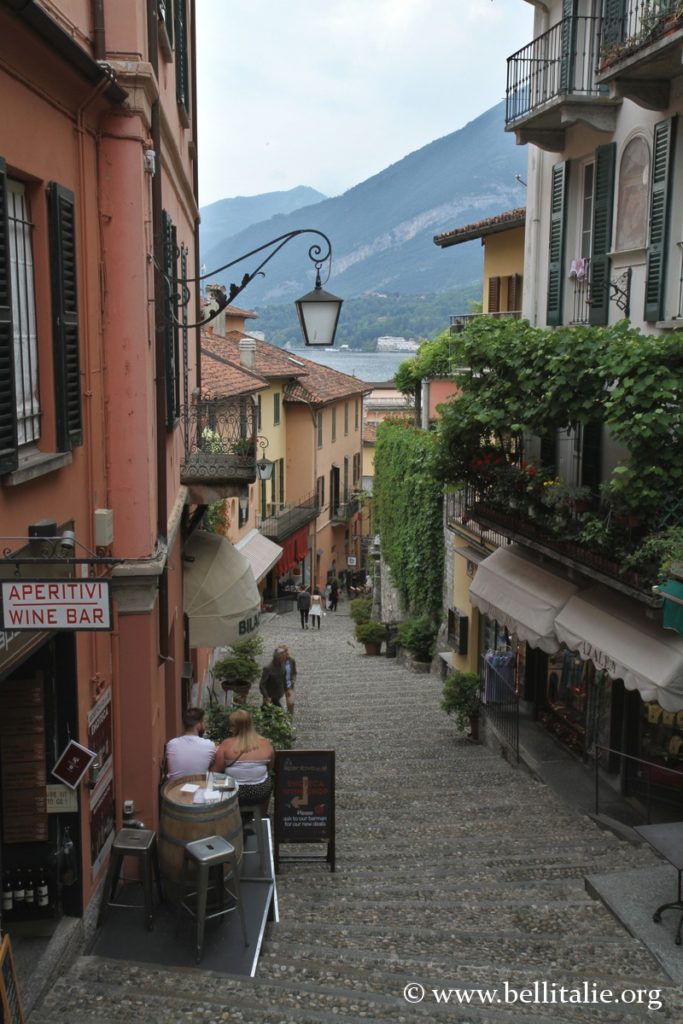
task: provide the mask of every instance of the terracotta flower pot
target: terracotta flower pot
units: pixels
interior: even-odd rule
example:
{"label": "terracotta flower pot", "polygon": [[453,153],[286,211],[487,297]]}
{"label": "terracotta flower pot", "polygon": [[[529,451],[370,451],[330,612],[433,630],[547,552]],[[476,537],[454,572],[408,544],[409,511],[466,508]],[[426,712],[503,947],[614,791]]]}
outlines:
{"label": "terracotta flower pot", "polygon": [[381,643],[365,643],[365,650],[366,656],[379,656],[381,652]]}

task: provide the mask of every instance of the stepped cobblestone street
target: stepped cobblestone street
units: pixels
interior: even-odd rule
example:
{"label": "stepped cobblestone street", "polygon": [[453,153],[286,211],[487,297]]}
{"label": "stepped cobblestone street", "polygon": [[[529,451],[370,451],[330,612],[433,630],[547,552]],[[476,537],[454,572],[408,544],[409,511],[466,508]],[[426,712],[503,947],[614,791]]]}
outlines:
{"label": "stepped cobblestone street", "polygon": [[[249,1021],[253,1024],[325,1024],[332,1021],[405,1022],[430,1020],[523,1023],[683,1021],[683,998],[642,945],[584,890],[584,875],[660,864],[649,850],[623,841],[561,803],[553,792],[485,747],[469,741],[440,709],[441,682],[437,675],[415,675],[394,659],[366,657],[354,639],[347,603],[323,619],[321,631],[302,631],[295,613],[274,618],[264,626],[267,653],[279,642],[287,642],[298,663],[296,719],[298,748],[336,749],[337,807],[337,871],[333,874],[322,864],[284,864],[278,880],[281,922],[268,928],[256,978],[240,978],[189,967],[181,971],[121,960],[81,956],[32,1014],[30,1024],[50,1024],[67,1019],[73,1024],[142,1024]],[[545,1004],[504,1001],[505,985],[519,992],[537,983],[572,989],[611,989],[616,997],[642,989],[639,1002]],[[432,989],[497,989],[490,1007],[473,995],[470,1005],[437,1002]],[[661,1008],[648,1008],[647,991],[660,990]]]}

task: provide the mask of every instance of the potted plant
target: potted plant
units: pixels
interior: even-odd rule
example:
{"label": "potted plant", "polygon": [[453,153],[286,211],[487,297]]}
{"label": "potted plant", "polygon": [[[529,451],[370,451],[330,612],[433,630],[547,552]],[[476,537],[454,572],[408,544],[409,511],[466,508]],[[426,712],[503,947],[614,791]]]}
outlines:
{"label": "potted plant", "polygon": [[481,683],[477,673],[452,670],[445,679],[443,688],[442,709],[449,715],[455,715],[456,725],[462,731],[469,729],[468,736],[477,742],[479,738],[479,720]]}
{"label": "potted plant", "polygon": [[356,623],[355,634],[357,640],[365,645],[366,656],[379,656],[381,649],[381,644],[386,639],[387,628],[385,624],[381,622],[373,620],[369,620],[365,622]]}
{"label": "potted plant", "polygon": [[371,615],[372,601],[372,597],[361,597],[353,599],[350,603],[350,616],[356,624],[369,621]]}
{"label": "potted plant", "polygon": [[213,667],[213,675],[215,680],[219,682],[224,691],[233,690],[236,703],[244,703],[252,685],[260,675],[260,669],[256,657],[263,652],[263,638],[258,634],[237,642],[229,649],[229,653],[216,661]]}
{"label": "potted plant", "polygon": [[405,648],[412,654],[414,661],[413,666],[419,671],[418,665],[424,670],[428,671],[434,652],[435,641],[437,633],[437,627],[429,616],[424,615],[402,622],[399,627],[397,640],[401,647]]}
{"label": "potted plant", "polygon": [[[292,749],[294,738],[293,720],[286,710],[272,705],[261,706],[249,703],[244,706],[249,713],[257,732],[269,739],[275,750]],[[229,716],[236,708],[213,702],[207,710],[205,719],[206,725],[206,735],[218,745],[229,735]]]}

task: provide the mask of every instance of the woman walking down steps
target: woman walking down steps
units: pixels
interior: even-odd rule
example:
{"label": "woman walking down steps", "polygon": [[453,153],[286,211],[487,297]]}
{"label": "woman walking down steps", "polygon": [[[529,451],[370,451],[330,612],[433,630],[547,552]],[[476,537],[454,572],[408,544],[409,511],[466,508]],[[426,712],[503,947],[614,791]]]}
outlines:
{"label": "woman walking down steps", "polygon": [[[419,714],[416,710],[416,677],[394,659],[364,657],[344,604],[320,633],[302,632],[298,614],[276,616],[263,627],[267,650],[285,643],[295,650],[300,678],[307,680],[297,697],[297,748],[336,750],[336,873],[332,875],[323,864],[284,863],[277,881],[281,923],[268,925],[255,978],[84,957],[53,987],[29,1024],[51,1024],[68,1009],[70,1024],[93,1024],[93,1005],[99,1021],[163,1024],[178,1020],[249,1020],[250,1024],[329,1024],[330,1019],[383,1024],[424,1021],[494,1024],[678,1024],[683,1017],[681,988],[668,980],[643,944],[626,932],[601,903],[587,896],[584,875],[660,866],[650,850],[625,843],[558,800],[551,790],[485,747],[467,740],[440,709],[441,681],[436,675],[419,676]],[[473,1010],[477,990],[520,991],[542,981],[578,990],[586,980],[617,992],[661,990],[662,1010],[649,1012],[646,1004],[536,1005],[495,1003]],[[431,992],[435,988],[475,991],[470,1005],[436,1006]],[[420,1005],[409,1003],[420,990],[406,987],[418,984],[426,991]],[[123,999],[135,1000],[125,1018]]]}

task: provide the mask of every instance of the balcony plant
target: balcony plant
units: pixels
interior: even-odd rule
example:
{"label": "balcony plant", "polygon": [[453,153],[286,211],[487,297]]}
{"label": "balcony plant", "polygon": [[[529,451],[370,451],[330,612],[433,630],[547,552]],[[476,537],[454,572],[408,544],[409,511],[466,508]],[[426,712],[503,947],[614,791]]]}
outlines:
{"label": "balcony plant", "polygon": [[256,657],[263,652],[263,639],[260,633],[256,635],[237,642],[229,649],[229,653],[215,662],[212,670],[214,678],[226,692],[230,690],[234,692],[235,703],[245,703],[250,689],[259,676],[261,670]]}
{"label": "balcony plant", "polygon": [[355,632],[355,636],[358,642],[364,644],[367,656],[379,656],[382,642],[386,639],[387,629],[386,624],[375,620],[368,620],[370,621],[356,623]]}
{"label": "balcony plant", "polygon": [[479,722],[481,681],[476,673],[457,670],[451,670],[444,681],[441,707],[449,715],[454,714],[457,728],[463,731],[469,729],[469,736],[475,741],[479,739]]}

